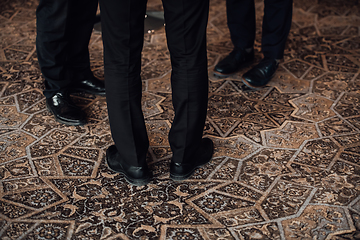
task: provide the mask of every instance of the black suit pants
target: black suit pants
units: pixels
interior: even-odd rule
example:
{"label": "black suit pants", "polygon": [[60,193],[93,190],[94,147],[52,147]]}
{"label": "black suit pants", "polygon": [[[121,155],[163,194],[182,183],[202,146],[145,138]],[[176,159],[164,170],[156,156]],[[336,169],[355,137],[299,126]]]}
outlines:
{"label": "black suit pants", "polygon": [[[292,8],[293,0],[264,0],[264,6],[265,4],[262,31],[262,39],[261,41],[262,51],[265,57],[277,59],[281,59],[283,56],[285,45],[290,30],[292,19]],[[252,48],[254,44],[256,27],[255,14],[255,9],[254,0],[226,0],[227,10],[228,25],[230,32],[232,41],[234,45],[235,49],[239,49]]]}
{"label": "black suit pants", "polygon": [[[119,153],[120,158],[132,165],[139,166],[144,166],[149,144],[144,118],[141,107],[142,83],[140,76],[141,66],[141,55],[144,33],[144,18],[146,11],[146,0],[100,0],[104,50],[105,85],[106,89],[107,103],[112,136]],[[179,162],[190,161],[195,151],[199,148],[206,117],[208,93],[208,82],[206,48],[206,30],[209,4],[208,0],[163,0],[166,28],[167,42],[170,53],[172,68],[171,80],[173,103],[175,115],[169,136],[170,145],[173,152],[173,162]]]}
{"label": "black suit pants", "polygon": [[76,81],[80,81],[88,78],[92,76],[90,66],[88,46],[94,23],[98,4],[98,0],[40,0],[36,13],[37,21],[37,36],[36,40],[37,54],[40,67],[45,79],[46,90],[44,92],[45,97],[51,97],[55,92],[67,89]]}

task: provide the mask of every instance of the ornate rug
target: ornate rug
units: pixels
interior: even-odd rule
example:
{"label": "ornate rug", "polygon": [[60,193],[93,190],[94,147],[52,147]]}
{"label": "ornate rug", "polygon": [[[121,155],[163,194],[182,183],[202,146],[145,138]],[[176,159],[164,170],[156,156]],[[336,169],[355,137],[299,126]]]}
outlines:
{"label": "ornate rug", "polygon": [[[155,175],[154,181],[144,187],[135,187],[127,184],[122,175],[108,170],[104,162],[105,151],[112,143],[108,121],[105,97],[77,94],[72,97],[88,114],[90,123],[82,127],[68,127],[55,121],[46,109],[43,94],[43,79],[38,66],[35,46],[36,30],[35,12],[37,0],[2,0],[0,6],[0,240],[31,239],[108,239],[205,239],[360,239],[360,15],[360,4],[354,0],[294,0],[294,11],[292,28],[288,39],[284,58],[273,80],[262,91],[249,91],[243,88],[240,77],[247,69],[231,77],[221,79],[213,77],[212,70],[216,63],[232,50],[226,19],[225,0],[211,0],[208,34],[208,58],[210,85],[208,114],[204,134],[215,142],[215,154],[211,163],[200,169],[188,181],[176,182],[169,179],[169,165],[171,154],[167,137],[174,114],[171,99],[170,76],[171,67],[163,28],[145,34],[142,64],[143,94],[143,108],[150,140],[148,162]],[[97,77],[103,80],[103,67],[102,40],[99,32],[94,32],[89,46],[92,70]],[[258,27],[255,46],[257,60],[261,59],[260,47],[263,1],[256,1]],[[161,1],[151,0],[147,6],[151,11],[161,10]]]}

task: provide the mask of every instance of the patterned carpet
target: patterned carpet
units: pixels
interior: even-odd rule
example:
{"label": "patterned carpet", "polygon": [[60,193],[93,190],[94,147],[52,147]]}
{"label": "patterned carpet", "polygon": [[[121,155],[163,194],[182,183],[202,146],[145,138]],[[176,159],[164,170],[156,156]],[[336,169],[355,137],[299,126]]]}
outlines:
{"label": "patterned carpet", "polygon": [[[246,69],[235,76],[224,79],[214,78],[211,73],[213,66],[232,49],[226,22],[225,0],[211,0],[208,34],[208,51],[210,86],[208,115],[205,132],[215,143],[215,156],[210,164],[196,172],[190,180],[179,182],[170,181],[168,172],[171,153],[167,137],[173,116],[170,87],[170,65],[164,29],[146,35],[142,62],[143,106],[150,142],[148,161],[156,177],[148,186],[136,187],[128,185],[122,176],[108,170],[104,163],[105,151],[112,143],[107,116],[105,98],[84,94],[73,95],[74,100],[86,110],[90,123],[83,127],[68,127],[56,122],[46,109],[42,93],[43,81],[37,61],[35,45],[36,31],[35,10],[38,3],[34,0],[3,0],[0,4],[0,228],[0,240],[32,239],[224,239],[360,239],[360,34],[360,7],[355,0],[294,0],[293,22],[284,58],[273,81],[262,91],[248,91],[242,87],[241,75]],[[101,35],[95,31],[90,42],[91,63],[94,74],[103,80],[102,46]],[[260,59],[261,16],[264,2],[256,1],[258,26],[255,58]],[[161,10],[160,1],[151,0],[148,9]]]}

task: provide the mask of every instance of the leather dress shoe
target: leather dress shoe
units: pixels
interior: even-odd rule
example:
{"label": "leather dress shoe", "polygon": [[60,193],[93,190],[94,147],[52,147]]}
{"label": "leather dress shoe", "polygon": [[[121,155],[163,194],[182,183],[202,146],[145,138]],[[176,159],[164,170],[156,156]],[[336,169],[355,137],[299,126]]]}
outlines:
{"label": "leather dress shoe", "polygon": [[278,62],[274,59],[264,58],[264,59],[260,61],[260,63],[255,66],[243,75],[242,80],[244,84],[250,88],[254,89],[258,89],[266,85],[272,78],[276,71],[278,67]]}
{"label": "leather dress shoe", "polygon": [[77,83],[73,86],[71,88],[73,92],[84,92],[97,95],[101,95],[102,96],[106,94],[105,91],[105,86],[104,81],[102,81],[95,77],[91,77],[91,78],[83,80]]}
{"label": "leather dress shoe", "polygon": [[127,182],[134,185],[138,186],[142,186],[148,184],[151,180],[153,176],[147,165],[141,167],[133,166],[128,164],[124,161],[121,161],[119,158],[117,149],[115,145],[112,145],[107,149],[106,154],[106,161],[109,168],[113,171],[123,174]]}
{"label": "leather dress shoe", "polygon": [[254,52],[253,48],[250,52],[248,52],[244,50],[235,50],[235,48],[232,52],[217,64],[214,69],[214,75],[220,77],[225,77],[230,76],[234,74],[243,68],[248,66],[253,62],[254,58]]}
{"label": "leather dress shoe", "polygon": [[170,178],[176,181],[183,180],[187,179],[188,178],[193,174],[196,169],[206,164],[211,160],[214,150],[214,146],[212,140],[208,138],[203,138],[200,147],[197,152],[196,152],[192,161],[189,161],[185,163],[179,163],[171,162],[170,167]]}
{"label": "leather dress shoe", "polygon": [[46,99],[46,105],[48,109],[54,116],[56,120],[57,121],[66,125],[77,126],[86,124],[86,114],[78,107],[73,103],[68,94],[60,92],[57,92],[56,94],[51,97]]}

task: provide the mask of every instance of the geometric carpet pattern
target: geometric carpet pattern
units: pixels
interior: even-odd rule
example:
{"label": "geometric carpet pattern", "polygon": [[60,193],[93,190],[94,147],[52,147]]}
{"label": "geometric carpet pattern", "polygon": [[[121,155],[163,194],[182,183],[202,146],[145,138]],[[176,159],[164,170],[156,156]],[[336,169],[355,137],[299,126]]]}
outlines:
{"label": "geometric carpet pattern", "polygon": [[[294,0],[293,22],[283,59],[275,76],[268,86],[259,91],[250,91],[242,85],[241,76],[248,68],[229,78],[216,78],[211,74],[215,64],[232,50],[226,17],[225,0],[211,0],[208,30],[208,61],[210,84],[208,113],[204,134],[214,140],[215,152],[212,162],[199,170],[188,180],[176,182],[169,179],[170,148],[167,138],[174,115],[171,98],[170,75],[171,69],[164,28],[145,35],[142,65],[143,93],[143,109],[150,142],[148,163],[155,176],[153,181],[146,186],[139,187],[128,185],[123,176],[108,170],[104,162],[105,150],[113,143],[109,127],[105,97],[82,94],[73,95],[73,100],[87,112],[89,124],[79,127],[70,127],[56,122],[45,106],[43,78],[38,67],[35,44],[36,32],[35,10],[38,2],[34,0],[3,0],[0,4],[0,225],[0,240],[29,239],[39,240],[52,239],[108,239],[205,239],[360,239],[360,5],[356,0]],[[89,45],[92,70],[97,77],[103,80],[103,56],[101,33],[94,31]],[[261,59],[260,47],[263,1],[256,1],[257,27],[255,49],[256,60]],[[151,0],[148,5],[149,10],[161,10],[161,1]]]}

